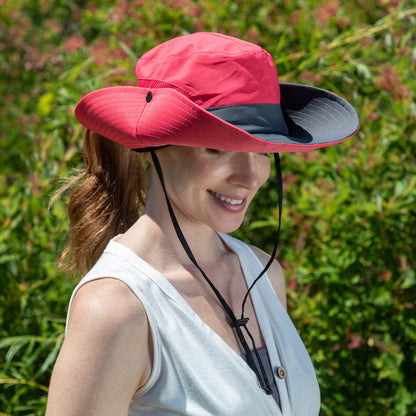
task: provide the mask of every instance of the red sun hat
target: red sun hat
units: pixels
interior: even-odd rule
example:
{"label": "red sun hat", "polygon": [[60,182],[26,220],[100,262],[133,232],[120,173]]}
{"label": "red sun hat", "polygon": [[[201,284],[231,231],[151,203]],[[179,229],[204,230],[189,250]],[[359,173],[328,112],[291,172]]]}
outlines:
{"label": "red sun hat", "polygon": [[83,97],[75,109],[75,115],[82,125],[109,139],[135,150],[141,150],[169,145],[178,145],[236,151],[279,153],[283,152],[306,151],[339,143],[354,135],[360,127],[356,111],[346,100],[331,92],[310,86],[286,83],[279,83],[275,64],[270,54],[257,45],[222,34],[201,32],[175,38],[159,45],[142,56],[136,64],[137,87],[119,86],[96,90]]}

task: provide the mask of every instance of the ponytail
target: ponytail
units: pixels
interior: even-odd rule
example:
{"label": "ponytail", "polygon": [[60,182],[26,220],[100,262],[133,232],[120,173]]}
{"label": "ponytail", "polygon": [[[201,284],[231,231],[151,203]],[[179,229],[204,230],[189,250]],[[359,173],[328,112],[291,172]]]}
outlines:
{"label": "ponytail", "polygon": [[140,210],[144,207],[146,199],[146,174],[143,166],[142,155],[103,137],[94,132],[86,129],[84,140],[84,170],[59,191],[58,195],[74,185],[79,185],[72,191],[68,209],[70,221],[69,238],[61,257],[61,265],[72,263],[74,269],[78,269],[83,274],[93,266],[101,255],[110,239],[120,233],[124,233],[139,218]]}

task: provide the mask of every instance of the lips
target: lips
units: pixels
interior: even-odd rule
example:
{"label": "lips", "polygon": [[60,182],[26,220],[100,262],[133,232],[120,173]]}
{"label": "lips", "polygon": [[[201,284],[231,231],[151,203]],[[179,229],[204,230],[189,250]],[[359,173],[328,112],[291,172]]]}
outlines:
{"label": "lips", "polygon": [[234,199],[220,194],[213,191],[209,191],[215,198],[230,205],[235,206],[241,205],[244,201],[244,199]]}

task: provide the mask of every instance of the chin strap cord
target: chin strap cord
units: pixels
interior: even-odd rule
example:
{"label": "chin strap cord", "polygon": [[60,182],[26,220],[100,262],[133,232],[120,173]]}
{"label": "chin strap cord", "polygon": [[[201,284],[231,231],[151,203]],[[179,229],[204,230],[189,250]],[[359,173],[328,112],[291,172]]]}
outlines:
{"label": "chin strap cord", "polygon": [[243,320],[245,304],[250,293],[250,292],[259,279],[264,275],[274,261],[276,255],[279,242],[280,233],[281,227],[281,222],[283,203],[283,186],[282,173],[279,153],[274,153],[273,155],[274,157],[276,176],[278,196],[278,227],[275,240],[273,251],[268,262],[262,271],[259,275],[253,282],[249,288],[246,294],[242,304],[242,310],[241,317]]}
{"label": "chin strap cord", "polygon": [[[230,324],[235,330],[240,343],[243,348],[247,358],[247,363],[256,375],[261,387],[267,394],[272,395],[272,390],[253,338],[247,326],[249,319],[244,317],[244,308],[250,292],[258,280],[262,277],[273,262],[277,249],[281,224],[282,198],[282,179],[279,154],[274,154],[275,165],[278,184],[279,212],[279,224],[273,254],[265,267],[258,277],[253,281],[244,298],[242,305],[242,312],[240,320],[237,318],[231,308],[197,262],[182,232],[167,194],[162,171],[158,158],[154,150],[151,150],[151,156],[163,190],[168,209],[176,234],[191,262],[195,265],[207,282],[217,297],[224,310],[230,318]],[[253,354],[248,345],[243,333],[242,329],[243,327],[251,341],[258,366],[254,362]]]}

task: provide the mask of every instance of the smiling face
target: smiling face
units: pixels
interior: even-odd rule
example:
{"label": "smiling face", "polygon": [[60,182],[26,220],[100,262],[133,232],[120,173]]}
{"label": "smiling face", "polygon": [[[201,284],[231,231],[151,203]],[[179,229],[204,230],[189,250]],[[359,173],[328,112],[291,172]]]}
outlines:
{"label": "smiling face", "polygon": [[[210,149],[176,146],[172,146],[157,151],[163,173],[167,192],[181,226],[185,221],[196,224],[204,224],[216,231],[223,232],[231,232],[237,229],[241,224],[249,204],[260,187],[267,179],[270,173],[270,161],[267,154],[221,151]],[[159,188],[158,198],[162,197],[159,186],[155,182],[157,178],[155,173],[149,191],[149,195],[154,195],[155,188]]]}

